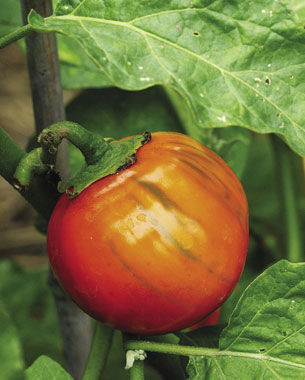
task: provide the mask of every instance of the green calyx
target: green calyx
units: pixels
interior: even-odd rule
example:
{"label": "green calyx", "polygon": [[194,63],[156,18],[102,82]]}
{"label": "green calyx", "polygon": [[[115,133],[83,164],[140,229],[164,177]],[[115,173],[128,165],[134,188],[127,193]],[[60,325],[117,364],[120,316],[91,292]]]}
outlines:
{"label": "green calyx", "polygon": [[16,183],[16,187],[21,190],[25,189],[29,186],[31,178],[35,174],[43,174],[49,172],[54,167],[57,150],[62,139],[66,138],[80,150],[84,156],[85,160],[85,165],[80,169],[76,175],[71,178],[66,182],[59,181],[57,190],[61,193],[65,192],[69,198],[74,198],[94,182],[104,177],[124,169],[136,162],[136,151],[150,140],[150,133],[147,132],[142,135],[132,136],[123,140],[119,141],[104,138],[87,130],[76,123],[68,122],[59,122],[43,130],[38,139],[41,147],[32,151],[23,158],[20,162],[15,173]]}

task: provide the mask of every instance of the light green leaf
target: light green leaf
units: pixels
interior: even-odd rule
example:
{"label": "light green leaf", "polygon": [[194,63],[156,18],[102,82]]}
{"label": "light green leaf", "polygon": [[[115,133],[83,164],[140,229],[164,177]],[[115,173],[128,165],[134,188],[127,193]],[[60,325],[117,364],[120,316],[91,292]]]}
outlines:
{"label": "light green leaf", "polygon": [[188,369],[190,376],[189,380],[200,379],[234,379],[253,380],[304,379],[305,372],[305,264],[292,264],[286,261],[280,261],[268,269],[254,280],[245,291],[232,314],[227,327],[221,333],[219,345],[220,350],[209,358],[191,357]]}
{"label": "light green leaf", "polygon": [[85,53],[74,40],[63,35],[58,35],[57,37],[61,76],[62,80],[62,84],[65,89],[96,88],[107,87],[111,86],[111,83],[105,75],[101,75],[100,71],[96,65],[88,57]]}
{"label": "light green leaf", "polygon": [[305,115],[304,111],[305,97],[304,87],[305,71],[305,32],[299,25],[294,13],[285,3],[268,0],[251,2],[193,1],[146,3],[144,8],[142,1],[115,1],[106,5],[100,0],[60,1],[56,15],[44,20],[34,13],[30,15],[29,22],[39,32],[57,31],[76,40],[81,48],[99,69],[102,75],[106,75],[114,86],[132,90],[139,90],[157,84],[162,84],[181,94],[185,102],[192,111],[193,123],[200,127],[219,127],[238,125],[263,133],[274,132],[280,134],[294,150],[305,156]]}
{"label": "light green leaf", "polygon": [[22,351],[20,342],[18,338],[16,329],[11,320],[9,316],[3,303],[0,301],[0,369],[0,380],[17,380],[22,379],[22,372],[24,365],[22,357]]}
{"label": "light green leaf", "polygon": [[290,0],[293,10],[296,12],[300,19],[300,21],[304,21],[305,19],[305,1],[303,0]]}
{"label": "light green leaf", "polygon": [[72,380],[72,377],[57,363],[48,357],[46,356],[40,356],[25,372],[26,376],[25,380]]}

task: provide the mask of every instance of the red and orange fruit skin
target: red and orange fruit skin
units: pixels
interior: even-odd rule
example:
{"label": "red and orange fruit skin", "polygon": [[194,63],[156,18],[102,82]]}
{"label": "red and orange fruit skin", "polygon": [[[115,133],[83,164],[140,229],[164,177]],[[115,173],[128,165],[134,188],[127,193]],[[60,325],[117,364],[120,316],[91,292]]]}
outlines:
{"label": "red and orange fruit skin", "polygon": [[190,332],[198,329],[202,327],[210,326],[214,326],[217,325],[218,322],[220,317],[221,309],[220,307],[213,312],[204,318],[200,321],[184,329],[183,332]]}
{"label": "red and orange fruit skin", "polygon": [[136,163],[114,175],[110,175],[92,184],[74,199],[69,199],[65,194],[61,196],[53,212],[49,223],[47,244],[51,266],[63,287],[83,310],[96,319],[121,330],[139,334],[159,334],[180,330],[202,319],[220,306],[231,293],[241,274],[245,261],[248,244],[248,209],[246,197],[239,181],[233,172],[221,158],[202,144],[183,134],[160,132],[152,134],[151,141],[138,150]]}

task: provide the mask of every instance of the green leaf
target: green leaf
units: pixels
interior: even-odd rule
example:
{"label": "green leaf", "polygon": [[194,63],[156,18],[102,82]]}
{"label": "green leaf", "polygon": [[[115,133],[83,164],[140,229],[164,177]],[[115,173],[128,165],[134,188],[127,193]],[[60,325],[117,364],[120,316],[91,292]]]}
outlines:
{"label": "green leaf", "polygon": [[11,1],[0,0],[0,5],[1,9],[0,16],[0,37],[10,33],[18,27],[22,25],[22,21],[21,14],[20,5],[18,0],[9,0]]}
{"label": "green leaf", "polygon": [[280,261],[269,268],[262,274],[256,278],[244,292],[231,317],[228,325],[221,333],[219,344],[220,351],[208,358],[196,357],[191,357],[188,367],[190,380],[198,379],[238,379],[249,380],[264,379],[268,380],[279,379],[303,379],[305,374],[305,264],[292,264],[286,261]]}
{"label": "green leaf", "polygon": [[25,372],[26,376],[25,379],[28,380],[73,380],[71,376],[57,363],[48,357],[43,355],[38,358]]}
{"label": "green leaf", "polygon": [[305,19],[305,1],[303,0],[290,0],[290,2],[294,11],[296,12],[301,21],[304,21]]}
{"label": "green leaf", "polygon": [[205,326],[190,332],[183,332],[176,334],[180,337],[180,345],[205,347],[214,348],[218,348],[219,338],[220,334],[223,329],[225,325],[218,325],[212,326]]}
{"label": "green leaf", "polygon": [[117,139],[143,133],[146,131],[152,132],[163,131],[168,131],[183,132],[183,128],[174,111],[167,97],[164,93],[161,87],[154,87],[140,92],[135,92],[125,91],[115,88],[110,88],[98,90],[89,90],[82,93],[69,104],[66,109],[67,119],[72,120],[84,126],[91,131],[100,134],[105,137],[110,137]]}
{"label": "green leaf", "polygon": [[80,47],[95,64],[103,75],[107,76],[114,86],[132,90],[140,90],[156,84],[162,84],[181,94],[193,114],[193,123],[200,127],[222,127],[232,125],[239,125],[261,133],[275,132],[281,135],[296,152],[305,155],[304,71],[305,33],[298,25],[294,12],[281,2],[269,0],[250,2],[196,1],[186,0],[178,3],[174,1],[144,4],[140,1],[113,2],[105,6],[102,1],[84,0],[79,2],[59,2],[56,15],[43,20],[32,12],[29,18],[30,24],[39,32],[57,31],[76,40]]}
{"label": "green leaf", "polygon": [[79,44],[72,39],[62,35],[58,35],[57,37],[59,61],[60,63],[60,70],[63,88],[68,89],[93,88],[110,87],[111,83],[105,75],[101,75],[100,71],[94,63],[88,57],[84,51],[80,49]]}
{"label": "green leaf", "polygon": [[62,343],[59,331],[56,309],[51,293],[47,284],[48,269],[30,270],[25,271],[11,261],[3,259],[0,263],[0,297],[5,304],[13,322],[17,329],[18,334],[20,338],[24,354],[25,361],[28,365],[42,353],[50,356],[58,361],[63,362],[62,349]]}
{"label": "green leaf", "polygon": [[[131,92],[120,90],[116,88],[110,88],[98,90],[89,90],[82,93],[70,103],[66,109],[67,120],[72,120],[84,126],[92,132],[97,133],[105,137],[111,137],[115,139],[119,139],[148,131],[150,132],[165,131],[170,131],[183,132],[182,126],[161,87],[155,87],[139,92]],[[72,173],[74,174],[84,162],[84,158],[81,153],[74,145],[70,144],[70,160]]]}
{"label": "green leaf", "polygon": [[24,363],[22,357],[22,350],[20,342],[17,333],[16,329],[11,320],[2,301],[0,303],[0,359],[1,367],[0,378],[4,380],[19,380],[23,379],[22,372],[24,367]]}
{"label": "green leaf", "polygon": [[248,201],[250,213],[250,225],[252,230],[261,241],[262,245],[272,253],[274,258],[278,259],[285,256],[283,239],[285,231],[283,221],[281,217],[281,210],[282,206],[279,191],[277,177],[277,158],[273,150],[270,139],[266,136],[258,135],[254,135],[250,146],[248,159],[246,167],[242,177],[242,184],[246,193]]}
{"label": "green leaf", "polygon": [[[251,229],[255,235],[261,242],[262,248],[267,248],[272,254],[275,259],[283,258],[287,257],[285,242],[285,237],[287,234],[286,226],[283,220],[287,217],[283,209],[283,200],[281,195],[283,185],[279,180],[281,168],[280,164],[282,160],[284,152],[275,150],[272,141],[269,137],[255,134],[251,142],[247,164],[241,180],[248,199],[250,214],[250,223]],[[301,158],[290,151],[292,175],[293,181],[290,186],[297,189],[295,197],[300,224],[305,228],[305,211],[304,181],[302,175]]]}

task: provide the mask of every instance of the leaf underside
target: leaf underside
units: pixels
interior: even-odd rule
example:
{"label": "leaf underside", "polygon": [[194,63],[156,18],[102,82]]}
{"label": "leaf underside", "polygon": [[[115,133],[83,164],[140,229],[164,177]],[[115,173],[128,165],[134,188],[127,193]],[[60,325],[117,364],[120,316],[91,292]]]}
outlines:
{"label": "leaf underside", "polygon": [[86,54],[105,78],[114,86],[130,90],[139,90],[158,84],[168,87],[181,95],[191,111],[194,123],[199,127],[223,127],[231,125],[238,125],[263,133],[275,132],[281,135],[293,149],[301,155],[305,155],[304,107],[305,103],[305,61],[305,32],[299,25],[295,13],[284,3],[270,0],[250,2],[196,1],[191,0],[147,3],[140,1],[113,1],[108,4],[101,0],[59,1],[55,16],[43,19],[33,12],[29,16],[29,23],[40,32],[57,31],[75,40],[81,52]]}

